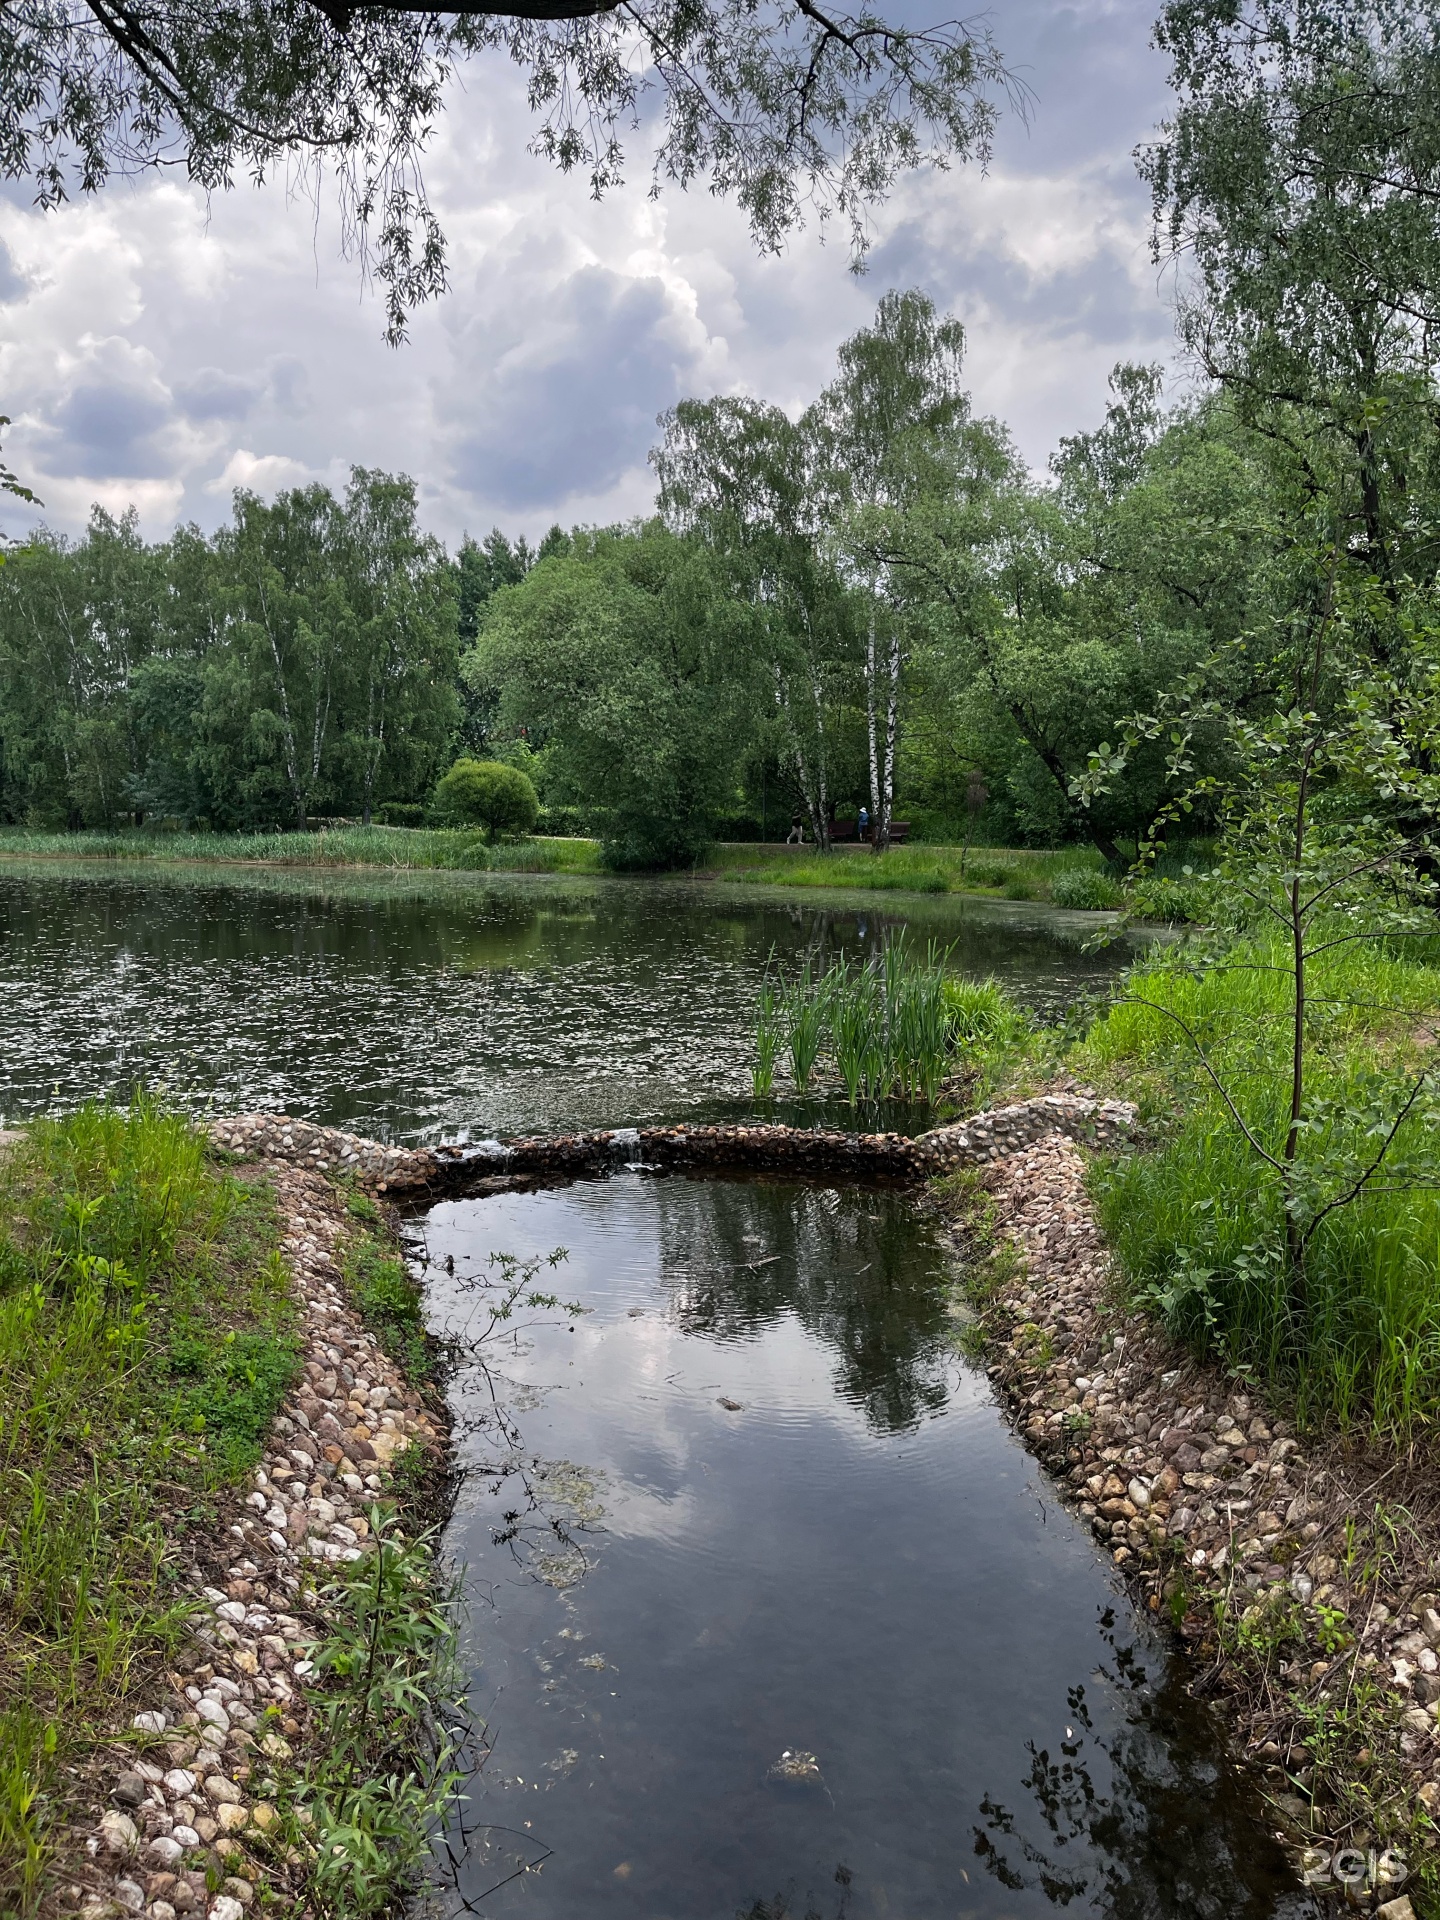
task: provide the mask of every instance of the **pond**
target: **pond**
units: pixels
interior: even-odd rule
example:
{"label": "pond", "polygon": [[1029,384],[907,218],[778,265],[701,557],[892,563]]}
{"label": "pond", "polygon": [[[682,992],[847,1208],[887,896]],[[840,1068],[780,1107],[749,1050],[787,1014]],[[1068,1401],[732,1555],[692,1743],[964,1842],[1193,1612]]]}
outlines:
{"label": "pond", "polygon": [[[975,900],[789,894],[681,881],[194,867],[0,862],[0,1123],[148,1079],[193,1111],[270,1109],[380,1137],[416,1142],[740,1114],[750,1110],[751,1011],[768,960],[872,950],[897,923],[947,949],[955,970],[997,977],[1037,1007],[1069,1006],[1099,987],[1127,955],[1124,945],[1090,951],[1098,916]],[[821,1108],[780,1101],[768,1111],[783,1119],[820,1117]]]}
{"label": "pond", "polygon": [[547,1312],[453,1384],[452,1400],[466,1481],[448,1539],[465,1579],[469,1697],[491,1749],[449,1840],[458,1864],[451,1904],[492,1920],[1019,1920],[1057,1911],[1127,1920],[1294,1920],[1314,1912],[1257,1813],[1254,1786],[1224,1760],[1217,1726],[1186,1695],[1164,1644],[1137,1620],[1110,1568],[1002,1421],[983,1377],[957,1351],[950,1256],[935,1225],[900,1195],[776,1181],[704,1180],[627,1171],[606,1180],[437,1205],[421,1226],[429,1308],[437,1327],[471,1331],[492,1254],[569,1256],[543,1283],[584,1306],[575,1317]]}
{"label": "pond", "polygon": [[[1311,1912],[1211,1721],[1186,1696],[1164,1646],[1134,1615],[1110,1569],[1016,1442],[957,1345],[948,1256],[935,1227],[902,1196],[776,1181],[698,1180],[631,1170],[604,1180],[439,1205],[426,1219],[428,1296],[437,1326],[463,1325],[490,1255],[569,1253],[552,1284],[585,1308],[571,1319],[549,1313],[453,1387],[458,1440],[469,1475],[448,1544],[463,1567],[469,1692],[491,1748],[454,1834],[459,1895],[491,1920],[963,1920],[1069,1912],[1148,1920],[1295,1920]],[[1045,1012],[1082,1006],[1129,953],[1091,947],[1096,918],[1013,904],[772,892],[677,881],[48,864],[0,865],[0,1113],[7,1121],[147,1080],[193,1111],[272,1108],[390,1139],[453,1139],[750,1113],[751,1008],[767,965],[874,951],[898,924]],[[830,1113],[783,1097],[767,1113],[803,1123]]]}

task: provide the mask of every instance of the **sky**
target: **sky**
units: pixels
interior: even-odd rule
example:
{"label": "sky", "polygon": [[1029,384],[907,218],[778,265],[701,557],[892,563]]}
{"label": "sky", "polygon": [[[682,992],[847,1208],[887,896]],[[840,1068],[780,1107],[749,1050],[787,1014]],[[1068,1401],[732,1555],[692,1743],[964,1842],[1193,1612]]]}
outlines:
{"label": "sky", "polygon": [[701,190],[649,199],[646,155],[634,152],[633,182],[599,203],[525,150],[532,130],[519,77],[498,62],[468,70],[438,128],[424,170],[450,244],[450,291],[416,316],[407,345],[386,345],[383,302],[340,251],[330,207],[276,183],[212,198],[172,177],[120,183],[57,212],[39,213],[14,185],[0,197],[0,409],[12,415],[2,456],[44,499],[38,513],[6,504],[0,527],[15,535],[37,520],[73,536],[97,502],[116,514],[133,505],[148,538],[191,520],[209,531],[226,518],[237,486],[265,494],[318,479],[341,488],[355,464],[413,475],[424,525],[450,545],[494,527],[535,538],[551,524],[605,523],[649,510],[657,415],[683,397],[742,392],[799,411],[831,377],[838,343],[868,321],[885,290],[917,286],[965,323],[974,408],[1007,421],[1025,458],[1040,471],[1060,436],[1098,424],[1117,360],[1171,361],[1173,324],[1164,283],[1148,254],[1148,201],[1132,156],[1167,110],[1164,64],[1148,44],[1153,0],[1010,0],[987,18],[1009,67],[1030,90],[1029,117],[1003,120],[991,166],[909,175],[876,219],[868,272],[852,275],[845,238],[798,234],[779,258],[758,257],[741,214]]}

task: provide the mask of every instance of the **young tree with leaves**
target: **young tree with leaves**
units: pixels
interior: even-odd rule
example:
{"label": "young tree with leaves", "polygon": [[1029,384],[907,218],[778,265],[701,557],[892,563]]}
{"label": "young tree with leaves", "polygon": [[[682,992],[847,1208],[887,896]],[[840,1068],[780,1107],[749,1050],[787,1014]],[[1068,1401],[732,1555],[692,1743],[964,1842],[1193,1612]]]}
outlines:
{"label": "young tree with leaves", "polygon": [[548,795],[580,805],[603,840],[613,866],[677,866],[693,861],[713,838],[718,817],[733,799],[751,741],[758,694],[750,610],[724,594],[713,560],[698,541],[681,540],[657,522],[639,528],[574,537],[569,550],[538,562],[522,583],[495,595],[475,649],[461,663],[464,677],[495,689],[501,723],[545,753]]}

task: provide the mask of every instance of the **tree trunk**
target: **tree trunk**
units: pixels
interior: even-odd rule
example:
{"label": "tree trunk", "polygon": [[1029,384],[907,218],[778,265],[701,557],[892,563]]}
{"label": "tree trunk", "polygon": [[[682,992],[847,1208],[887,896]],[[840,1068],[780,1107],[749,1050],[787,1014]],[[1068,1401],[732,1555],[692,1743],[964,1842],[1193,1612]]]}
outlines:
{"label": "tree trunk", "polygon": [[831,809],[828,793],[828,770],[825,744],[823,703],[819,679],[812,662],[810,676],[810,688],[815,711],[817,738],[816,771],[816,805],[815,816],[818,822],[816,837],[817,846],[823,851],[828,851],[831,844]]}
{"label": "tree trunk", "polygon": [[1306,1055],[1306,972],[1305,923],[1301,873],[1308,812],[1308,784],[1311,760],[1309,752],[1302,763],[1294,814],[1293,866],[1288,892],[1294,987],[1291,1045],[1291,1081],[1289,1122],[1281,1158],[1283,1163],[1282,1188],[1285,1222],[1288,1292],[1295,1321],[1303,1320],[1307,1306],[1304,1229],[1299,1217],[1296,1166],[1304,1113]]}
{"label": "tree trunk", "polygon": [[872,609],[868,625],[865,673],[871,813],[872,831],[877,831],[881,804],[877,746],[876,690],[875,683],[875,623]]}
{"label": "tree trunk", "polygon": [[788,695],[778,663],[774,666],[776,703],[784,721],[803,801],[817,844],[822,844],[825,827],[822,804],[825,784],[823,754],[820,765],[818,794],[812,782],[803,746],[792,716]]}
{"label": "tree trunk", "polygon": [[877,854],[889,848],[894,795],[898,725],[898,701],[901,660],[899,629],[897,624],[892,631],[889,653],[889,681],[886,720],[886,733],[879,800],[880,804],[875,826],[874,850]]}
{"label": "tree trunk", "polygon": [[299,771],[298,755],[279,645],[274,629],[263,587],[259,591],[266,635],[272,655],[282,726],[287,777],[291,786],[298,830],[304,832],[306,827],[306,801]]}

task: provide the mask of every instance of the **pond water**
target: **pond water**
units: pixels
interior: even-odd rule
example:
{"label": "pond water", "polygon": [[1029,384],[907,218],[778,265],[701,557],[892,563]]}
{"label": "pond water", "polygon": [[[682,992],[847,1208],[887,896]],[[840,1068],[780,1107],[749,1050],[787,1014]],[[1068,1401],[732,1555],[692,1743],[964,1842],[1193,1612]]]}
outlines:
{"label": "pond water", "polygon": [[[946,948],[957,971],[995,975],[1038,1007],[1068,1006],[1103,984],[1127,950],[1087,951],[1098,917],[1016,905],[919,897],[808,895],[672,881],[443,874],[303,873],[239,868],[0,862],[0,1121],[150,1079],[192,1110],[265,1108],[409,1142],[731,1115],[750,1110],[751,1011],[768,959],[873,949],[898,922]],[[819,1118],[819,1108],[779,1102],[776,1118]]]}
{"label": "pond water", "polygon": [[933,1225],[897,1194],[630,1172],[607,1180],[438,1205],[423,1222],[428,1296],[435,1325],[472,1332],[490,1256],[569,1254],[547,1284],[584,1305],[582,1315],[527,1314],[534,1324],[455,1382],[452,1399],[467,1477],[449,1541],[465,1572],[470,1700],[492,1747],[450,1841],[459,1866],[451,1905],[494,1920],[1016,1920],[1057,1910],[1129,1920],[1296,1920],[1315,1911],[1255,1812],[1254,1787],[1223,1760],[1216,1726],[1183,1692],[1164,1646],[1136,1618],[1109,1568],[999,1417],[984,1379],[957,1354],[948,1257]]}

